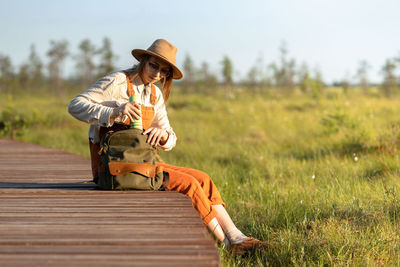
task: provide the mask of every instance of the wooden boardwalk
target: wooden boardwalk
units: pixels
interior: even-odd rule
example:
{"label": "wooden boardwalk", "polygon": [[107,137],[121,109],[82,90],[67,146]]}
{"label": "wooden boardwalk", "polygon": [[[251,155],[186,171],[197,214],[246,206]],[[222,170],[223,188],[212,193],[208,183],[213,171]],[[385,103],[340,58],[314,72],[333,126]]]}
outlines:
{"label": "wooden boardwalk", "polygon": [[214,242],[203,225],[189,198],[176,192],[112,191],[96,190],[94,185],[90,183],[90,163],[88,159],[61,151],[36,145],[0,139],[0,266],[220,266],[219,254]]}

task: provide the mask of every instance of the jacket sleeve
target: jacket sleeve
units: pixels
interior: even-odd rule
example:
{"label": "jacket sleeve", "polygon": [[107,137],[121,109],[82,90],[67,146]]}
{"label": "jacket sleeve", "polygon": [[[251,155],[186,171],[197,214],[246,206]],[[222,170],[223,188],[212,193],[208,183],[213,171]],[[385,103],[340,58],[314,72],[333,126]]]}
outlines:
{"label": "jacket sleeve", "polygon": [[68,112],[74,117],[81,121],[89,123],[93,125],[98,126],[108,127],[112,126],[113,122],[110,118],[114,107],[119,105],[113,101],[111,101],[114,88],[118,85],[117,77],[118,73],[112,73],[97,81],[94,85],[81,94],[77,96],[69,103],[68,108]]}
{"label": "jacket sleeve", "polygon": [[170,151],[176,144],[177,138],[175,133],[173,129],[170,125],[167,114],[166,108],[163,97],[161,91],[159,91],[160,93],[155,106],[155,117],[152,124],[152,127],[155,127],[163,129],[167,131],[169,135],[168,139],[166,143],[159,147],[166,151]]}

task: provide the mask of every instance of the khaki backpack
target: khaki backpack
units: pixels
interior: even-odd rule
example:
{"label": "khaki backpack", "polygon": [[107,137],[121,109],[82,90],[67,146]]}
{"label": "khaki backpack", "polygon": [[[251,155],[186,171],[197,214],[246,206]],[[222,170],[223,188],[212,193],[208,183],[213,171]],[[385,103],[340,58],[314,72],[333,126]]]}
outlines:
{"label": "khaki backpack", "polygon": [[147,135],[142,135],[143,131],[138,129],[126,129],[111,133],[107,133],[101,141],[101,162],[104,167],[99,172],[99,179],[98,184],[101,189],[114,189],[125,190],[129,189],[146,190],[160,190],[162,187],[164,176],[163,170],[161,166],[156,166],[157,152],[156,148],[146,143]]}

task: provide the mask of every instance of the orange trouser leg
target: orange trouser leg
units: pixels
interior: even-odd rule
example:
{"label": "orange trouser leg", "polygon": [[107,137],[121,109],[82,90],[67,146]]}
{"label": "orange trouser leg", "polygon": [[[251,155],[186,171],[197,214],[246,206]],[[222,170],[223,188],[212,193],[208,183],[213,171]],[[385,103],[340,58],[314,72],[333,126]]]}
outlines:
{"label": "orange trouser leg", "polygon": [[205,173],[194,169],[179,167],[162,163],[157,163],[157,165],[163,166],[165,171],[169,173],[169,182],[167,186],[167,189],[180,192],[190,197],[193,205],[200,215],[205,225],[207,225],[212,219],[216,217],[216,213],[212,206],[220,204],[225,206],[218,190],[209,176]]}

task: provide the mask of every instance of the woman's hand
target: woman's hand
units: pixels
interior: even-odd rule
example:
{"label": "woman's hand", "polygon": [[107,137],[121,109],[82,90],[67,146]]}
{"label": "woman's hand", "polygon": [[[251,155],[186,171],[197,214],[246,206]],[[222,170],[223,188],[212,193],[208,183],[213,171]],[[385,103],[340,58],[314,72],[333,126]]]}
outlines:
{"label": "woman's hand", "polygon": [[135,102],[128,102],[114,109],[111,115],[111,118],[115,119],[115,118],[123,115],[127,115],[131,121],[140,119],[141,115],[140,105]]}
{"label": "woman's hand", "polygon": [[150,128],[143,132],[144,135],[148,134],[148,138],[147,138],[146,142],[154,146],[160,145],[164,145],[167,141],[169,137],[169,135],[167,131],[163,129],[150,127]]}

